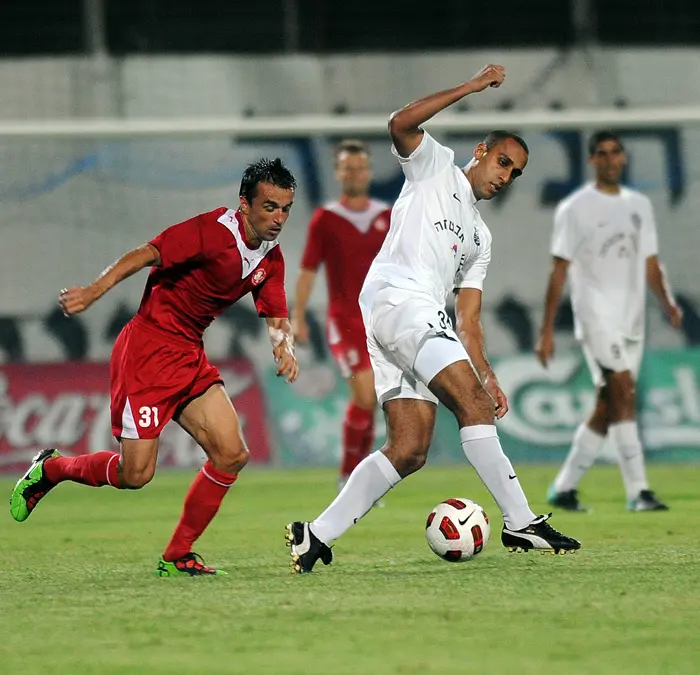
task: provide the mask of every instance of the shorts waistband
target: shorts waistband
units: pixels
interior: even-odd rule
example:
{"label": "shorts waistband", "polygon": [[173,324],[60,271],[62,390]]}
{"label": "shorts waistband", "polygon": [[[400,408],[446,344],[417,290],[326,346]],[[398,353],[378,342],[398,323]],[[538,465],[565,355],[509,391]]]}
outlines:
{"label": "shorts waistband", "polygon": [[201,349],[203,346],[203,340],[194,341],[180,334],[174,333],[158,325],[141,315],[137,314],[131,320],[132,325],[145,330],[157,335],[165,341],[187,347]]}

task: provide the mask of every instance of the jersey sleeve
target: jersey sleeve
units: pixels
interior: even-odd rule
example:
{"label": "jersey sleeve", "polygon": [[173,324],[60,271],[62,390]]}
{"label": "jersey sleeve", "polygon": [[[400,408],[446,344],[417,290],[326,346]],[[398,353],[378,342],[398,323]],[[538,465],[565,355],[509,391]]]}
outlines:
{"label": "jersey sleeve", "polygon": [[454,288],[473,288],[483,290],[483,284],[491,258],[491,240],[489,236],[478,255],[468,268],[462,270],[456,275]]}
{"label": "jersey sleeve", "polygon": [[219,209],[211,212],[198,215],[185,221],[171,226],[152,239],[149,243],[160,251],[161,268],[168,268],[191,261],[203,260],[217,251],[221,245],[220,237],[222,228],[216,226],[216,218],[226,209]]}
{"label": "jersey sleeve", "polygon": [[646,200],[646,211],[645,216],[642,221],[640,234],[641,238],[640,247],[643,255],[647,258],[658,254],[658,238],[657,229],[653,207],[650,201]]}
{"label": "jersey sleeve", "polygon": [[309,223],[306,242],[301,261],[301,267],[315,272],[325,259],[325,250],[322,224],[324,217],[325,209],[317,209],[314,213]]}
{"label": "jersey sleeve", "polygon": [[435,176],[454,163],[454,152],[436,141],[428,132],[423,132],[423,137],[419,146],[407,157],[401,157],[396,148],[392,145],[392,153],[397,157],[407,181],[418,182],[428,180]]}
{"label": "jersey sleeve", "polygon": [[561,205],[555,210],[553,235],[552,236],[550,250],[551,255],[569,261],[573,260],[577,246],[577,236],[576,225],[571,213],[571,209]]}
{"label": "jersey sleeve", "polygon": [[265,318],[288,318],[287,298],[284,285],[285,271],[284,258],[278,245],[270,255],[275,255],[269,268],[269,272],[264,282],[252,290],[253,299],[259,316]]}

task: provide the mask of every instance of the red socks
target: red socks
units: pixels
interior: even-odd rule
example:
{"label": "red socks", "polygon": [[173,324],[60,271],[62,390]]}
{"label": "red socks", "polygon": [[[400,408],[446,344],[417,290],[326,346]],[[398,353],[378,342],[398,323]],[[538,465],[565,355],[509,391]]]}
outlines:
{"label": "red socks", "polygon": [[67,480],[95,487],[107,485],[119,488],[119,478],[117,469],[119,458],[119,453],[107,451],[97,453],[80,455],[73,457],[60,457],[50,458],[45,461],[43,467],[45,477],[51,482],[56,484]]}
{"label": "red socks", "polygon": [[347,408],[343,426],[343,454],[340,472],[341,477],[348,477],[358,464],[369,454],[374,438],[374,410],[366,410],[351,403]]}
{"label": "red socks", "polygon": [[171,540],[163,555],[164,560],[173,561],[189,553],[193,544],[203,532],[216,514],[225,495],[230,487],[237,480],[237,475],[232,475],[217,469],[208,460],[195,478],[187,494],[182,515]]}

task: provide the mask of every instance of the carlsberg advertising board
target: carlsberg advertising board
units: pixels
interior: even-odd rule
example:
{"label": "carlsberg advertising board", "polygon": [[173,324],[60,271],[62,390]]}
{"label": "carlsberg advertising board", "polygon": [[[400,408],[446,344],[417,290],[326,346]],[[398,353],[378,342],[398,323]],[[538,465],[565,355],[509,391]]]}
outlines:
{"label": "carlsberg advertising board", "polygon": [[[579,353],[558,355],[546,371],[530,354],[494,359],[494,368],[509,399],[510,411],[497,425],[503,448],[515,462],[561,461],[566,455],[574,430],[592,408],[595,394],[585,363]],[[679,349],[648,352],[645,357],[638,385],[639,417],[643,441],[648,459],[663,461],[700,461],[700,349]],[[328,363],[309,367],[294,388],[288,387],[271,373],[263,381],[268,403],[269,418],[273,424],[277,459],[282,464],[336,464],[339,458],[341,426],[347,399],[347,386],[332,366]],[[441,407],[430,453],[430,463],[464,461],[456,425],[450,413]],[[378,414],[376,448],[384,442],[383,418]],[[605,448],[602,459],[614,460],[614,448]]]}

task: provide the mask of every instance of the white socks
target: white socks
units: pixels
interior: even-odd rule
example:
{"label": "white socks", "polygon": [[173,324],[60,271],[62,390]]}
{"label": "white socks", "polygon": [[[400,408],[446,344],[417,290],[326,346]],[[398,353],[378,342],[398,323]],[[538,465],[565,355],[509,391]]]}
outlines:
{"label": "white socks", "polygon": [[628,420],[611,424],[608,432],[618,451],[621,472],[628,501],[636,498],[641,490],[645,490],[649,488],[646,476],[643,451],[638,431],[638,426],[636,420]]}
{"label": "white socks", "polygon": [[362,460],[351,474],[342,490],[326,510],[311,523],[310,528],[321,541],[328,545],[338,538],[369,511],[376,502],[402,479],[387,457],[380,451],[376,451]]}
{"label": "white socks", "polygon": [[566,492],[577,488],[582,477],[593,465],[605,438],[589,428],[586,423],[582,423],[577,429],[574,435],[571,448],[562,467],[554,481],[554,488],[557,493]]}
{"label": "white socks", "polygon": [[502,450],[495,425],[477,425],[460,428],[460,435],[463,451],[468,459],[502,511],[504,523],[511,530],[521,530],[537,518],[528,505],[527,500],[510,461]]}

